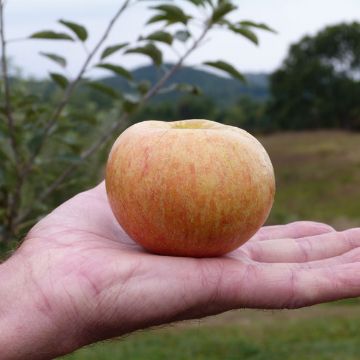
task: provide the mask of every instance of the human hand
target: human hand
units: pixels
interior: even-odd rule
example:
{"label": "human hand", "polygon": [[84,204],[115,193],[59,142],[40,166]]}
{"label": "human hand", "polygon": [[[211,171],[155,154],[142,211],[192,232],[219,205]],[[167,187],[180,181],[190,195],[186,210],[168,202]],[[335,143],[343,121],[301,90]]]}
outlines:
{"label": "human hand", "polygon": [[[9,260],[0,266],[0,281],[5,297],[0,299],[0,348],[8,351],[6,359],[49,359],[72,351],[84,345],[104,339],[125,334],[138,329],[181,320],[197,318],[239,308],[261,308],[272,309],[295,308],[338,299],[360,295],[360,281],[358,275],[360,268],[360,229],[337,232],[327,225],[310,222],[298,222],[282,226],[264,227],[245,245],[224,257],[202,259],[159,256],[148,253],[132,241],[117,223],[108,204],[103,182],[97,187],[76,196],[62,205],[42,220],[31,230],[23,244]],[[17,342],[9,342],[17,336]],[[7,333],[1,328],[6,325]]]}

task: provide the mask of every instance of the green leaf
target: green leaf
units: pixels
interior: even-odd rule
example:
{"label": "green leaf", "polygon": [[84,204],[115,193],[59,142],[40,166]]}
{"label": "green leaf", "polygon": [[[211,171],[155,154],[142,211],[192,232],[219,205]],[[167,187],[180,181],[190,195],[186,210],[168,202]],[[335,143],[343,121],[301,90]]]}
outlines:
{"label": "green leaf", "polygon": [[11,192],[10,193],[14,190],[17,183],[17,173],[15,163],[11,164],[8,163],[6,167],[4,165],[3,167],[5,168],[3,174],[3,178],[2,182],[6,187],[7,192]]}
{"label": "green leaf", "polygon": [[74,154],[61,154],[56,157],[57,160],[62,161],[67,163],[78,164],[84,161],[83,160],[81,157],[81,156]]}
{"label": "green leaf", "polygon": [[118,44],[110,46],[104,49],[104,50],[101,55],[101,60],[104,59],[109,56],[113,54],[119,50],[127,46],[129,44],[127,43],[120,43],[122,44]]}
{"label": "green leaf", "polygon": [[179,30],[174,34],[174,38],[182,42],[186,42],[191,36],[190,32],[186,30]]}
{"label": "green leaf", "polygon": [[153,23],[160,21],[167,21],[168,24],[180,23],[187,24],[188,20],[192,17],[186,14],[185,14],[181,8],[177,6],[173,5],[166,4],[162,4],[151,8],[160,12],[160,13],[152,17],[148,22],[148,24]]}
{"label": "green leaf", "polygon": [[186,0],[196,6],[205,6],[208,1],[204,0]]}
{"label": "green leaf", "polygon": [[173,38],[171,34],[167,32],[163,31],[157,31],[149,35],[142,39],[144,39],[151,40],[165,43],[169,45],[171,45],[173,41]]}
{"label": "green leaf", "polygon": [[67,64],[67,62],[65,58],[56,54],[50,53],[40,52],[40,56],[41,55],[55,62],[62,67],[65,68]]}
{"label": "green leaf", "polygon": [[90,82],[92,83],[87,83],[87,87],[88,86],[106,95],[115,99],[117,99],[121,98],[121,94],[116,91],[115,89],[104,84],[99,82]]}
{"label": "green leaf", "polygon": [[11,159],[9,155],[7,153],[5,149],[2,149],[2,147],[0,147],[0,158],[3,164],[4,159],[6,161],[11,161]]}
{"label": "green leaf", "polygon": [[258,45],[258,39],[255,33],[245,27],[238,27],[230,26],[230,29],[234,32],[239,34],[246,38],[252,42],[256,45]]}
{"label": "green leaf", "polygon": [[74,41],[74,39],[69,35],[65,33],[56,32],[52,31],[48,30],[50,31],[43,31],[37,32],[31,35],[30,38],[35,39],[40,39],[59,40],[65,40]]}
{"label": "green leaf", "polygon": [[171,84],[169,87],[161,89],[159,92],[159,94],[163,94],[168,93],[173,91],[177,91],[190,93],[194,95],[201,95],[202,93],[201,89],[198,86],[190,84],[184,83],[174,83],[176,84]]}
{"label": "green leaf", "polygon": [[246,80],[245,78],[236,68],[229,64],[223,61],[217,61],[215,62],[205,62],[204,64],[211,67],[221,70],[229,74],[233,77],[238,79],[244,82],[246,82]]}
{"label": "green leaf", "polygon": [[96,67],[106,69],[111,71],[117,75],[121,76],[130,80],[132,79],[132,75],[129,71],[124,68],[120,66],[107,63],[105,64],[100,64],[96,65]]}
{"label": "green leaf", "polygon": [[151,84],[148,80],[144,80],[135,85],[137,89],[142,95],[143,95],[147,93],[149,90],[151,86]]}
{"label": "green leaf", "polygon": [[[5,182],[5,168],[4,170],[2,166],[0,169],[0,187],[3,186],[4,186]],[[0,234],[2,230],[2,227],[0,227]],[[0,157],[1,155],[1,148],[0,150]]]}
{"label": "green leaf", "polygon": [[129,49],[124,53],[129,54],[135,53],[136,54],[141,54],[150,57],[154,63],[159,67],[162,63],[162,53],[154,44],[150,43],[146,45],[147,46]]}
{"label": "green leaf", "polygon": [[257,23],[250,21],[240,21],[238,24],[241,26],[249,27],[253,27],[267,31],[275,33],[278,33],[273,29],[271,28],[267,25],[263,23]]}
{"label": "green leaf", "polygon": [[83,26],[79,24],[72,22],[64,20],[59,20],[59,23],[63,25],[72,31],[73,31],[80,41],[86,41],[88,37],[88,33],[86,28]]}
{"label": "green leaf", "polygon": [[234,10],[238,8],[237,7],[231,3],[227,1],[221,1],[217,7],[215,8],[211,18],[211,22],[214,23],[216,23],[223,19],[225,16]]}
{"label": "green leaf", "polygon": [[150,18],[147,22],[147,24],[151,24],[164,21],[168,21],[168,17],[167,19],[166,15],[162,14],[157,14]]}
{"label": "green leaf", "polygon": [[60,74],[56,73],[50,73],[50,75],[53,81],[59,86],[64,89],[66,89],[67,88],[69,83],[68,79],[64,76]]}
{"label": "green leaf", "polygon": [[57,141],[58,143],[63,144],[72,148],[80,145],[78,137],[77,138],[76,133],[69,131],[68,131],[63,134],[58,134],[53,136],[53,139]]}
{"label": "green leaf", "polygon": [[44,137],[44,133],[42,129],[36,129],[33,134],[33,135],[27,143],[27,147],[28,147],[31,153],[33,153],[36,151],[43,141]]}
{"label": "green leaf", "polygon": [[202,93],[202,92],[201,88],[195,85],[183,83],[178,83],[180,84],[177,84],[176,90],[183,92],[192,93],[190,94],[197,95],[201,95]]}
{"label": "green leaf", "polygon": [[[7,113],[5,106],[1,104],[0,107],[0,114],[6,115]],[[4,123],[0,122],[0,126]]]}
{"label": "green leaf", "polygon": [[124,98],[123,107],[124,111],[128,113],[133,113],[138,107],[140,102],[140,98],[136,95],[132,94],[125,94]]}

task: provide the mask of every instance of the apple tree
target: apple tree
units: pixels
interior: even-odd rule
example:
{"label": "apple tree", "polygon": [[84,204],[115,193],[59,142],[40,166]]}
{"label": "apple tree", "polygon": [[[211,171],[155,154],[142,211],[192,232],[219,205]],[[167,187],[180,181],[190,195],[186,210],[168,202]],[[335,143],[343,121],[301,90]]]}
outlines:
{"label": "apple tree", "polygon": [[[173,91],[185,91],[195,95],[199,90],[188,84],[167,85],[168,81],[184,63],[191,54],[206,44],[212,31],[223,29],[257,45],[258,41],[256,30],[273,31],[267,25],[240,18],[233,20],[240,15],[237,1],[227,0],[184,0],[175,2],[167,1],[124,0],[108,23],[102,34],[91,49],[88,44],[89,32],[82,24],[63,19],[59,20],[56,28],[40,30],[27,37],[26,41],[50,40],[59,44],[57,53],[42,51],[39,55],[53,63],[55,69],[49,73],[49,81],[39,85],[24,80],[14,75],[9,67],[8,48],[19,44],[7,39],[5,35],[6,15],[6,1],[0,0],[1,75],[0,98],[0,247],[7,249],[16,244],[34,222],[51,208],[86,186],[93,184],[103,176],[100,170],[105,163],[108,147],[116,135],[127,127],[136,113],[158,93]],[[107,40],[116,23],[120,22],[130,7],[137,6],[148,2],[148,19],[141,33],[133,43],[123,42],[111,43]],[[121,60],[114,61],[114,53],[122,59],[131,54],[146,57],[159,69],[160,77],[152,83],[134,79],[131,71],[122,64]],[[84,59],[76,75],[70,78],[66,71],[69,61],[61,51],[67,43],[76,43],[84,49]],[[126,80],[131,88],[131,92],[120,92],[91,77],[91,71],[98,67]],[[203,62],[203,66],[216,69],[242,81],[245,77],[232,65],[220,59]],[[84,95],[85,89],[90,89],[111,99],[111,106],[105,110],[100,109]],[[167,47],[173,49],[178,56],[177,61],[170,65],[164,63],[163,51]]]}

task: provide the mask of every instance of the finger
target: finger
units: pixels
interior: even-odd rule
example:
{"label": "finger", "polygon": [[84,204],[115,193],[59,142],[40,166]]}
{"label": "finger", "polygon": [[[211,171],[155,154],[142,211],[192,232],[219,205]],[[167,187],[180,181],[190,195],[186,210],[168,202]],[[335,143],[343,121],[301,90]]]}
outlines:
{"label": "finger", "polygon": [[288,238],[299,238],[307,236],[313,236],[335,231],[332,227],[326,224],[316,222],[306,221],[298,221],[284,225],[266,226],[262,228],[256,233],[252,239],[256,241],[261,240],[266,240]]}
{"label": "finger", "polygon": [[293,291],[294,295],[292,300],[289,304],[289,307],[296,308],[315,304],[325,302],[360,296],[360,280],[358,276],[360,268],[360,261],[348,264],[344,264],[332,267],[312,270],[305,270],[298,273],[296,271],[293,280]]}
{"label": "finger", "polygon": [[311,269],[326,268],[331,267],[336,265],[345,264],[356,262],[360,262],[360,247],[357,247],[341,255],[325,259],[306,262],[296,263],[293,262],[289,263],[258,263],[254,262],[252,263],[265,268],[272,269],[275,267],[280,269],[281,267],[285,270],[300,270]]}
{"label": "finger", "polygon": [[329,258],[340,255],[360,246],[360,228],[339,232],[331,232],[319,235],[295,239],[291,238],[265,241],[253,242],[244,247],[243,251],[245,251],[251,259],[259,262],[272,263],[300,263]]}
{"label": "finger", "polygon": [[246,270],[242,269],[237,273],[233,271],[226,276],[220,293],[222,296],[221,302],[229,308],[238,308],[242,307],[271,309],[296,308],[313,305],[319,303],[360,296],[360,279],[358,275],[360,268],[360,262],[353,262],[355,263],[343,264],[325,268],[292,270],[292,269],[284,270],[283,266],[277,267],[275,264],[271,271],[268,269],[251,265],[247,265]]}

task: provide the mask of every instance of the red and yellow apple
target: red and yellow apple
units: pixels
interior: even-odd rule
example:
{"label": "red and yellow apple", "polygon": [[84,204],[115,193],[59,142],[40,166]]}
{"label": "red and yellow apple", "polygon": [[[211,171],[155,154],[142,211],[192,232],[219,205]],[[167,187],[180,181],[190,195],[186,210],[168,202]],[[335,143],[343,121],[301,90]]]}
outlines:
{"label": "red and yellow apple", "polygon": [[171,122],[153,121],[145,121],[131,126],[120,135],[114,144],[110,153],[106,170],[106,186],[109,202],[115,216],[119,223],[131,238],[152,253],[176,256],[205,257],[220,256],[237,248],[253,236],[266,220],[273,204],[275,185],[273,168],[267,153],[258,140],[244,130],[207,120],[195,119]]}

